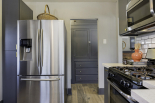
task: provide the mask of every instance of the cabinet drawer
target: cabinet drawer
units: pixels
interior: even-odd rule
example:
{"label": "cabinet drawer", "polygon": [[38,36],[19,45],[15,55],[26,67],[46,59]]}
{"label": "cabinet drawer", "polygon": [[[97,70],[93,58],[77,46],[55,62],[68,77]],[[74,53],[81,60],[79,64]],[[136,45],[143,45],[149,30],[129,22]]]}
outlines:
{"label": "cabinet drawer", "polygon": [[91,81],[98,80],[98,75],[76,75],[76,81]]}
{"label": "cabinet drawer", "polygon": [[79,74],[77,75],[82,74],[96,74],[97,76],[98,72],[98,68],[92,68],[88,69],[76,69],[76,74]]}
{"label": "cabinet drawer", "polygon": [[75,62],[75,67],[78,68],[85,68],[92,67],[90,68],[98,67],[98,62]]}

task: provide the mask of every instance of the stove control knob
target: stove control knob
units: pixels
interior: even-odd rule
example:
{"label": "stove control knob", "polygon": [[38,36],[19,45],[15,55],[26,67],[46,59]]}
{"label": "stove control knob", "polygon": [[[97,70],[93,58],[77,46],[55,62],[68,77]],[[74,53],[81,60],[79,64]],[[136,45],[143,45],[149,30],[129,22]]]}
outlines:
{"label": "stove control knob", "polygon": [[124,85],[124,81],[122,79],[120,82],[121,85]]}
{"label": "stove control knob", "polygon": [[128,88],[130,88],[131,84],[129,83],[125,83],[125,87]]}
{"label": "stove control knob", "polygon": [[109,76],[111,76],[111,73],[108,73]]}
{"label": "stove control knob", "polygon": [[114,77],[116,75],[112,74],[111,73],[111,77]]}

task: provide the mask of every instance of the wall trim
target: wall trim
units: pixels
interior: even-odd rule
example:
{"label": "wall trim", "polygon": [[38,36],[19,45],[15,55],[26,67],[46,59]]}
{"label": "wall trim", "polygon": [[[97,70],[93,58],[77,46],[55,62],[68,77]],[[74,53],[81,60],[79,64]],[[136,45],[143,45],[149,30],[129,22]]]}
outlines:
{"label": "wall trim", "polygon": [[104,95],[104,88],[99,88],[98,86],[98,94],[100,95]]}
{"label": "wall trim", "polygon": [[72,95],[72,89],[71,88],[67,88],[67,93],[68,95]]}
{"label": "wall trim", "polygon": [[0,103],[3,103],[3,100],[1,100]]}

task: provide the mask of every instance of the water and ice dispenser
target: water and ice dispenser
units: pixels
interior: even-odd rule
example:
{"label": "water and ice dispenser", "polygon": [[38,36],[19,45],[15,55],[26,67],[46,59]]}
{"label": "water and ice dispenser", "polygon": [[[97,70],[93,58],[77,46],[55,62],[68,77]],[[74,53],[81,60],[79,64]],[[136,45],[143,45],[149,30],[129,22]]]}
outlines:
{"label": "water and ice dispenser", "polygon": [[21,39],[20,42],[20,60],[24,61],[28,61],[32,60],[32,39]]}

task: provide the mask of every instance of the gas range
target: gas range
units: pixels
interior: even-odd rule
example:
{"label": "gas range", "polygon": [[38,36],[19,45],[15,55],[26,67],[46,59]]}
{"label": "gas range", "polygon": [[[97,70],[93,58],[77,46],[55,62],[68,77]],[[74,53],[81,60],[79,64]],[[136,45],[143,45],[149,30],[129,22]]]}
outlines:
{"label": "gas range", "polygon": [[[110,83],[110,91],[116,91],[114,92],[110,92],[111,99],[112,101],[112,97],[115,101],[115,97],[121,98],[122,98],[124,102],[121,102],[121,100],[118,101],[118,103],[139,103],[132,97],[131,96],[131,89],[147,89],[147,88],[143,86],[143,80],[148,80],[155,79],[155,66],[151,66],[147,67],[112,67],[108,69],[108,80],[107,78],[109,85]],[[119,93],[119,97],[118,96]],[[123,99],[124,98],[126,99]]]}
{"label": "gas range", "polygon": [[[116,67],[108,68],[110,69],[108,70],[113,72],[109,72],[109,76],[114,77],[116,75],[120,75],[123,77],[121,78],[126,78],[130,80],[132,82],[138,85],[142,85],[142,81],[145,80],[155,79],[155,66],[148,66],[150,67],[146,66],[148,67]],[[135,82],[136,81],[138,82]]]}

